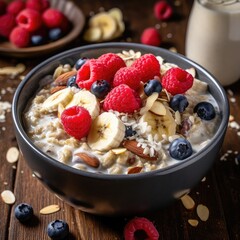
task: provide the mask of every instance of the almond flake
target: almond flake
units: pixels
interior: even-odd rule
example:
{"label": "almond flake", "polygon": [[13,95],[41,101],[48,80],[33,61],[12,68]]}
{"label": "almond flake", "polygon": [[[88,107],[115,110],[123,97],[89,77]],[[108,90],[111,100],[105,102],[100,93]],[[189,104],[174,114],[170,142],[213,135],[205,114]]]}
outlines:
{"label": "almond flake", "polygon": [[198,226],[199,222],[198,220],[194,219],[188,219],[188,222],[191,226],[196,227]]}
{"label": "almond flake", "polygon": [[196,209],[198,217],[203,221],[207,221],[209,217],[209,210],[205,205],[201,204],[200,203],[197,207],[197,209]]}
{"label": "almond flake", "polygon": [[149,110],[150,110],[154,103],[157,99],[159,94],[155,92],[153,94],[149,96],[146,100],[146,102],[145,106],[140,109],[140,115],[142,115],[148,111]]}
{"label": "almond flake", "polygon": [[1,196],[3,200],[6,204],[14,204],[15,200],[16,200],[15,197],[15,196],[12,191],[8,190],[4,190],[1,194]]}
{"label": "almond flake", "polygon": [[118,155],[122,153],[126,152],[127,149],[125,148],[116,148],[111,150],[114,154]]}
{"label": "almond flake", "polygon": [[6,156],[6,158],[9,163],[14,163],[18,161],[19,156],[19,152],[18,148],[14,147],[12,147],[8,149]]}
{"label": "almond flake", "polygon": [[60,206],[56,205],[51,205],[47,206],[43,208],[40,210],[40,214],[41,214],[45,215],[54,213],[59,211],[60,210]]}
{"label": "almond flake", "polygon": [[195,68],[190,68],[185,70],[193,76],[194,79],[196,76],[196,72]]}
{"label": "almond flake", "polygon": [[193,199],[187,194],[185,195],[181,198],[182,203],[186,209],[191,210],[195,207],[195,203]]}

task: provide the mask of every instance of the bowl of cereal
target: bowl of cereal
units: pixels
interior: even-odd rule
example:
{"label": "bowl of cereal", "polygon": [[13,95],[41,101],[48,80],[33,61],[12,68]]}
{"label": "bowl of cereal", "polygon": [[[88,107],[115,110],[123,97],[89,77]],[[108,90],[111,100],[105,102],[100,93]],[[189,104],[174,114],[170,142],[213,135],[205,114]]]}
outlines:
{"label": "bowl of cereal", "polygon": [[12,109],[17,140],[25,160],[38,179],[49,189],[63,200],[85,212],[102,215],[124,215],[145,213],[165,206],[189,192],[205,175],[212,166],[222,144],[228,124],[229,110],[228,101],[224,90],[215,78],[199,65],[181,55],[159,48],[130,43],[103,43],[76,48],[51,57],[33,69],[18,86],[14,97]]}

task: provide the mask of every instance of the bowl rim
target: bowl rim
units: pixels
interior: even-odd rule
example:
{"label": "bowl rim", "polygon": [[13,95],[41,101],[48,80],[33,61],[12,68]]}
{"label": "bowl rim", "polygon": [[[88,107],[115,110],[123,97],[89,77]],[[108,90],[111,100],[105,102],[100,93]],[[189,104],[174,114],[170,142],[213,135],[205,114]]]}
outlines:
{"label": "bowl rim", "polygon": [[[157,175],[165,175],[179,170],[193,164],[203,156],[205,151],[209,152],[215,145],[216,140],[222,137],[225,133],[227,126],[230,111],[228,99],[225,90],[214,76],[203,67],[181,54],[172,52],[166,49],[158,47],[155,47],[137,43],[125,43],[114,42],[110,43],[104,43],[92,44],[74,48],[68,50],[55,55],[42,62],[32,69],[19,84],[14,95],[12,105],[12,112],[13,122],[15,126],[15,130],[20,134],[22,139],[38,154],[46,160],[52,165],[65,171],[66,171],[89,178],[101,180],[135,180],[153,177]],[[131,47],[136,50],[136,48],[142,51],[161,52],[184,61],[202,72],[205,76],[211,80],[221,96],[225,105],[223,114],[221,114],[221,121],[216,133],[208,144],[198,152],[198,155],[194,154],[188,158],[175,164],[165,167],[164,168],[136,174],[100,174],[76,169],[66,164],[60,162],[46,154],[34,145],[24,129],[21,118],[21,114],[18,114],[17,108],[18,100],[23,88],[32,74],[33,74],[46,65],[59,58],[71,56],[73,54],[79,51],[83,52],[87,50],[114,48],[122,48],[123,51],[126,46],[130,51]]]}

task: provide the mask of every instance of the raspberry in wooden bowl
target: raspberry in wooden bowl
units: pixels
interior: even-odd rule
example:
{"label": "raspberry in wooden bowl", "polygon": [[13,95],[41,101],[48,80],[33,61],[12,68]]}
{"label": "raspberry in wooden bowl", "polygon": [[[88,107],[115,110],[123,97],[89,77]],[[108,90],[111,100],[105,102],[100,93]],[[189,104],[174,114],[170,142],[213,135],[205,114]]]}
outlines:
{"label": "raspberry in wooden bowl", "polygon": [[80,209],[91,213],[105,215],[121,215],[142,213],[160,208],[185,194],[200,181],[212,165],[222,143],[227,126],[229,113],[228,103],[224,91],[215,79],[201,67],[182,56],[163,49],[136,44],[112,43],[87,46],[71,50],[52,57],[31,71],[17,89],[13,103],[13,115],[17,138],[24,157],[32,170],[39,179],[62,199]]}

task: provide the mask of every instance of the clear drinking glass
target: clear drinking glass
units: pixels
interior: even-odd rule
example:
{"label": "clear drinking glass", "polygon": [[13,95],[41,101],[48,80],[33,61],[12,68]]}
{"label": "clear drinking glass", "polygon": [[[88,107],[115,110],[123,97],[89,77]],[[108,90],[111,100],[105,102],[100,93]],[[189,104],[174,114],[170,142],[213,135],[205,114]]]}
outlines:
{"label": "clear drinking glass", "polygon": [[187,27],[186,42],[186,56],[204,67],[218,79],[223,86],[229,85],[239,80],[240,76],[240,4],[239,0],[195,0],[192,8]]}

